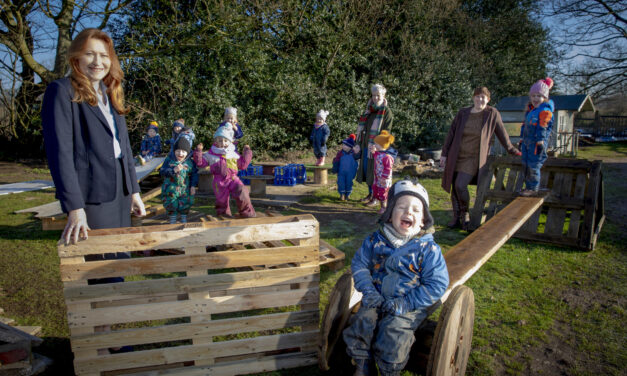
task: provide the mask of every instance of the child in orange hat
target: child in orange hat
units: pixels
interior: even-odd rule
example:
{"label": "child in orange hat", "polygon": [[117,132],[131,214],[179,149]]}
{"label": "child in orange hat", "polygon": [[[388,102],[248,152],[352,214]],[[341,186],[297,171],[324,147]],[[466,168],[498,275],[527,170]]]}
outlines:
{"label": "child in orange hat", "polygon": [[373,199],[365,205],[371,207],[380,203],[381,207],[378,213],[382,213],[386,210],[388,192],[392,184],[392,170],[394,162],[394,156],[386,151],[390,149],[393,151],[390,146],[396,138],[384,129],[379,135],[374,138],[374,144],[370,146],[373,156],[374,164]]}

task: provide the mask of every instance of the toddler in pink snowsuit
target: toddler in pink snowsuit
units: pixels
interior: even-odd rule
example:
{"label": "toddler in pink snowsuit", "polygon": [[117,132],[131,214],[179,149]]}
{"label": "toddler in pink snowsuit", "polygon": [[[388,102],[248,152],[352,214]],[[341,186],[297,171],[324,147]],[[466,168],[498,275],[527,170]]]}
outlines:
{"label": "toddler in pink snowsuit", "polygon": [[390,147],[394,140],[394,136],[383,130],[379,135],[374,138],[374,144],[371,151],[374,155],[374,181],[372,186],[373,190],[373,199],[365,206],[374,206],[379,202],[381,206],[379,213],[380,214],[386,211],[388,191],[392,185],[392,172],[394,161],[394,156],[388,153],[388,149],[393,150]]}
{"label": "toddler in pink snowsuit", "polygon": [[237,175],[238,170],[245,170],[248,166],[252,158],[252,151],[248,145],[245,145],[242,151],[243,155],[241,156],[236,152],[233,144],[234,132],[232,125],[228,122],[225,126],[221,126],[214,134],[214,143],[209,151],[202,153],[202,145],[198,146],[193,155],[194,161],[199,168],[210,166],[210,171],[213,175],[213,181],[212,185],[216,198],[215,208],[218,215],[231,216],[229,201],[230,196],[233,196],[237,204],[240,217],[255,217],[255,212],[249,197],[249,193],[244,187],[244,185]]}

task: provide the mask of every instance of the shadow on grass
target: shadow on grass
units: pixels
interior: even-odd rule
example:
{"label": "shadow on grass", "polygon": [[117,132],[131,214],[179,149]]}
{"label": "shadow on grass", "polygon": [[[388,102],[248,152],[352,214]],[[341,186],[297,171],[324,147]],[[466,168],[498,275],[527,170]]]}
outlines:
{"label": "shadow on grass", "polygon": [[42,231],[41,222],[37,220],[33,220],[25,223],[14,225],[0,225],[0,239],[13,240],[58,240],[61,235],[61,230],[47,231]]}
{"label": "shadow on grass", "polygon": [[47,357],[53,360],[53,363],[42,373],[40,375],[46,376],[69,375],[74,375],[73,360],[73,355],[71,350],[70,341],[68,338],[51,337],[43,337],[43,342],[40,346],[33,348],[33,352]]}

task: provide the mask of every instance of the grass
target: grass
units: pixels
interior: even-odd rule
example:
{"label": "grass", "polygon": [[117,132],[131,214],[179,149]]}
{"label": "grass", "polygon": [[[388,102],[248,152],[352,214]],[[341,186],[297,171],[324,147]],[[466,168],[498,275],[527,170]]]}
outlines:
{"label": "grass", "polygon": [[[589,252],[510,239],[466,284],[474,291],[476,307],[472,349],[467,370],[467,375],[523,375],[543,372],[549,375],[558,362],[569,375],[624,375],[627,368],[627,354],[624,350],[627,315],[627,253],[624,245],[627,238],[625,224],[608,217],[601,233],[595,251]],[[3,315],[15,319],[19,325],[38,325],[43,327],[44,346],[38,351],[55,360],[55,365],[47,371],[47,375],[68,374],[71,362],[67,325],[55,245],[61,231],[43,232],[39,222],[29,214],[12,214],[16,210],[47,203],[54,199],[52,191],[38,191],[0,197],[0,306],[6,311]],[[422,183],[430,193],[431,208],[437,225],[435,238],[445,252],[466,236],[465,232],[444,228],[451,212],[448,196],[440,187],[440,179],[422,179]],[[364,228],[348,220],[336,219],[321,225],[321,237],[344,252],[349,262],[364,238],[375,228]],[[627,198],[624,179],[617,165],[603,165],[607,210],[623,204]],[[580,149],[579,157],[591,159],[621,158],[627,156],[627,143],[616,143]],[[322,269],[320,287],[321,309],[326,305],[329,293],[347,266],[337,273]],[[356,203],[339,203],[336,191],[323,188],[304,201],[326,205],[343,205],[349,208]],[[270,373],[274,375],[319,375],[316,366]],[[199,199],[196,208],[207,213],[213,213],[212,201]],[[546,358],[551,363],[545,368],[532,368],[544,361],[547,350],[560,351],[560,355]],[[355,184],[353,199],[366,195],[365,185]],[[404,371],[405,376],[414,374]]]}

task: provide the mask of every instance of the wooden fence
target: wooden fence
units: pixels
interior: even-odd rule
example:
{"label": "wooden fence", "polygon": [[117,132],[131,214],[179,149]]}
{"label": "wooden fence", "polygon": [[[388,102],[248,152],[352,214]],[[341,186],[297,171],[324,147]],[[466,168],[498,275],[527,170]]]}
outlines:
{"label": "wooden fence", "polygon": [[[252,373],[316,364],[319,312],[319,224],[312,215],[296,215],[174,225],[153,226],[91,231],[88,240],[67,246],[59,244],[58,249],[76,375],[160,374],[197,375],[228,375]],[[88,261],[91,257],[112,252],[131,252],[131,258],[110,260]],[[94,279],[124,277],[124,282],[93,284]],[[110,354],[106,350],[130,345],[134,351]]]}
{"label": "wooden fence", "polygon": [[[601,161],[590,161],[581,159],[559,158],[548,158],[541,171],[540,188],[550,192],[543,204],[514,236],[518,238],[574,247],[587,250],[593,250],[604,220],[604,200],[601,167]],[[475,229],[493,216],[515,198],[524,181],[522,166],[520,157],[497,157],[489,156],[486,174],[480,177],[475,204],[471,212],[471,228]]]}

